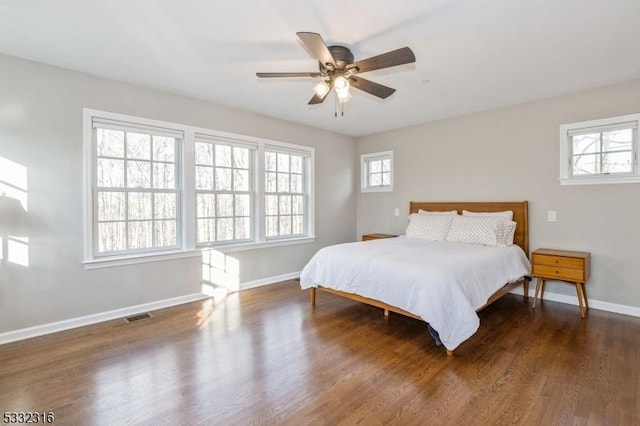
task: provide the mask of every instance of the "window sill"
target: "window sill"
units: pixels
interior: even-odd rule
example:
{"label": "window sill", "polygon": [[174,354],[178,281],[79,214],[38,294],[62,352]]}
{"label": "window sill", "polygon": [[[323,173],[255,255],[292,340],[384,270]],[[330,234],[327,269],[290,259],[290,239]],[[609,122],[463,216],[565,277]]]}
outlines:
{"label": "window sill", "polygon": [[150,253],[142,255],[132,255],[86,260],[83,263],[85,269],[95,269],[130,265],[150,262],[161,261],[202,256],[200,250],[188,250],[186,251],[178,251],[155,253]]}
{"label": "window sill", "polygon": [[607,176],[605,177],[596,177],[574,178],[560,178],[559,181],[562,186],[583,185],[612,184],[640,183],[640,176],[621,176],[617,177]]}
{"label": "window sill", "polygon": [[185,258],[200,257],[203,250],[216,250],[225,253],[293,245],[311,243],[315,241],[315,237],[304,237],[306,238],[285,239],[260,242],[253,242],[212,246],[203,246],[193,250],[152,253],[141,255],[131,255],[87,260],[83,261],[84,268],[88,270],[138,264],[150,262],[171,260]]}
{"label": "window sill", "polygon": [[303,244],[315,242],[315,236],[311,237],[282,239],[258,242],[236,243],[237,244],[220,245],[202,246],[198,248],[201,250],[215,250],[226,253],[250,250],[267,248]]}
{"label": "window sill", "polygon": [[361,188],[361,192],[365,193],[370,192],[393,192],[393,187],[391,186],[380,186],[378,187],[365,187]]}

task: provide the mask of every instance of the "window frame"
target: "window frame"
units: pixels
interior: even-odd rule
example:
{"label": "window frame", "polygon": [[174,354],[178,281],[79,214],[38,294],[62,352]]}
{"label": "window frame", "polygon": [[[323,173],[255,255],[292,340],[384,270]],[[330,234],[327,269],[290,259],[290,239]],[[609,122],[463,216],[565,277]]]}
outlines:
{"label": "window frame", "polygon": [[[310,227],[309,214],[309,192],[311,188],[309,184],[309,179],[310,157],[308,152],[295,149],[285,149],[281,146],[266,145],[263,154],[263,164],[265,165],[264,176],[265,182],[262,196],[265,203],[263,211],[264,237],[266,241],[280,241],[295,238],[300,238],[306,236]],[[267,220],[270,216],[278,218],[278,229],[280,229],[281,217],[288,216],[292,219],[290,226],[293,230],[293,217],[301,215],[293,213],[293,197],[303,197],[303,204],[302,202],[303,213],[302,234],[267,235]],[[277,207],[278,214],[274,215],[267,215],[267,196],[276,196],[278,200]],[[277,179],[279,174],[284,174],[288,175],[289,183],[289,191],[279,191]],[[291,179],[292,175],[302,175],[301,192],[293,192],[291,189]],[[280,197],[291,197],[290,213],[280,213]],[[276,154],[276,169],[270,171],[266,170],[266,155],[269,153]],[[289,155],[289,161],[288,171],[279,171],[278,158],[279,155]],[[301,166],[302,172],[298,173],[291,171],[291,156],[301,157]],[[276,173],[276,191],[268,191],[267,173]]]}
{"label": "window frame", "polygon": [[[640,168],[638,164],[640,113],[587,121],[565,124],[561,125],[559,129],[560,135],[560,175],[559,180],[561,185],[580,185],[634,183],[640,183]],[[602,134],[607,131],[617,130],[632,129],[632,171],[623,173],[601,173],[577,176],[572,174],[573,160],[573,137],[582,133],[586,134],[590,132]],[[600,149],[599,153],[604,154]]]}
{"label": "window frame", "polygon": [[[169,123],[146,119],[136,118],[134,122],[127,116],[109,113],[91,113],[91,110],[85,110],[84,125],[85,183],[85,262],[90,261],[102,262],[107,260],[151,256],[157,254],[183,252],[182,181],[182,155],[184,140],[184,132]],[[129,223],[138,221],[127,217],[127,201],[129,194],[137,192],[152,194],[152,200],[157,193],[173,193],[176,197],[176,243],[170,246],[157,246],[100,252],[98,232],[100,223],[106,223],[99,219],[99,194],[101,193],[120,192],[125,193],[125,216],[122,221],[127,228]],[[150,135],[150,151],[153,146],[153,136],[174,136],[174,171],[175,185],[174,189],[164,188],[154,188],[151,183],[149,188],[128,187],[126,180],[128,161],[141,161],[149,163],[151,181],[154,163],[167,163],[163,161],[154,161],[152,151],[148,160],[129,158],[126,151],[127,132],[138,132]],[[124,131],[124,153],[121,159],[124,163],[123,187],[98,187],[98,160],[110,156],[99,156],[97,148],[97,134],[98,129]],[[153,226],[158,218],[153,215],[149,220]],[[124,232],[128,241],[128,229]],[[152,201],[152,212],[154,206]]]}
{"label": "window frame", "polygon": [[[376,152],[361,155],[361,192],[393,192],[394,176],[393,150],[388,151]],[[370,163],[374,161],[385,160],[390,160],[390,185],[385,185],[373,186],[369,184],[369,171]]]}
{"label": "window frame", "polygon": [[[194,173],[197,173],[197,167],[211,167],[213,174],[213,188],[209,190],[205,189],[199,189],[197,186],[197,178],[194,183],[194,187],[196,200],[196,224],[196,247],[211,247],[218,246],[250,243],[254,242],[256,236],[254,216],[257,214],[255,207],[256,189],[255,184],[257,144],[239,141],[211,135],[203,133],[196,133],[194,142],[194,146],[199,143],[210,143],[213,147],[213,165],[209,166],[195,162],[195,155],[194,158]],[[216,204],[218,195],[231,195],[234,197],[233,208],[234,214],[230,217],[234,220],[239,217],[248,217],[246,216],[237,216],[235,213],[235,196],[240,194],[249,196],[249,219],[250,225],[249,238],[241,239],[221,240],[198,242],[198,221],[200,218],[197,213],[197,198],[199,194],[210,194],[216,196]],[[248,170],[248,190],[244,191],[236,190],[218,190],[215,186],[216,179],[215,174],[218,168],[231,170],[231,183],[232,187],[235,179],[233,176],[233,170]],[[228,167],[216,165],[215,161],[216,157],[215,146],[226,146],[231,147],[232,157],[232,165]],[[249,150],[248,161],[248,169],[234,167],[233,162],[233,151],[238,148]],[[207,218],[216,220],[216,238],[217,236],[217,220],[220,219],[216,211],[215,216]],[[236,226],[234,222],[234,231]]]}
{"label": "window frame", "polygon": [[[241,135],[204,128],[84,108],[83,113],[83,188],[84,256],[82,263],[86,269],[90,269],[133,264],[152,261],[201,256],[201,250],[214,248],[223,252],[231,252],[315,242],[315,151],[313,147],[249,136]],[[177,202],[177,247],[118,253],[96,256],[94,248],[97,244],[97,224],[94,231],[94,218],[98,215],[96,190],[97,180],[97,148],[94,148],[93,125],[93,118],[129,123],[133,126],[162,128],[184,132],[176,162]],[[252,211],[251,215],[252,239],[244,241],[231,241],[197,244],[197,217],[195,167],[195,140],[201,136],[226,141],[230,144],[235,144],[255,147],[252,160],[253,169],[250,179]],[[265,237],[265,150],[267,146],[294,152],[304,152],[308,159],[305,182],[306,198],[306,207],[305,234],[300,236],[287,236],[275,239]]]}

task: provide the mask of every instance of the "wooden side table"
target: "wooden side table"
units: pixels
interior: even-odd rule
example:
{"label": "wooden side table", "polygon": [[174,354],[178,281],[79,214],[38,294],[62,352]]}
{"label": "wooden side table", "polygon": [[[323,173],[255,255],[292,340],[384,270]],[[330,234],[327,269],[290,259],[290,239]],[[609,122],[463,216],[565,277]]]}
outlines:
{"label": "wooden side table", "polygon": [[374,233],[370,234],[363,234],[362,237],[362,241],[366,241],[378,239],[389,238],[393,238],[398,236],[399,235],[391,234],[377,233]]}
{"label": "wooden side table", "polygon": [[545,285],[547,280],[556,280],[574,284],[576,288],[581,318],[584,318],[588,309],[588,303],[585,285],[588,280],[590,272],[590,253],[586,252],[570,251],[550,249],[537,249],[532,254],[532,275],[538,278],[532,307],[535,309],[536,300],[543,297]]}

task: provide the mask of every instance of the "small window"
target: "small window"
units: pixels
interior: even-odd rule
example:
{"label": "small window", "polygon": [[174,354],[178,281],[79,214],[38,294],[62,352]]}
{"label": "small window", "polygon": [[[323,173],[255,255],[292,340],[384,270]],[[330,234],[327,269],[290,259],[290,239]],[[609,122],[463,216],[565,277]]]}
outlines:
{"label": "small window", "polygon": [[640,182],[640,175],[637,164],[638,138],[638,121],[640,121],[640,114],[569,124],[561,126],[561,185],[605,183],[621,183]]}
{"label": "small window", "polygon": [[381,152],[361,155],[361,188],[362,192],[384,192],[393,190],[393,151]]}

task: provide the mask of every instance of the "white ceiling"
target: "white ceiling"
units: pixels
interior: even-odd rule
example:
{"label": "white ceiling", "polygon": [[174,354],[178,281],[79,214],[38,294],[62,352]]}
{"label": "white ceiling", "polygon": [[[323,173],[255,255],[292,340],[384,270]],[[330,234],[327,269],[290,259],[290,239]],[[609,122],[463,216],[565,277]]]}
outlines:
{"label": "white ceiling", "polygon": [[[640,0],[358,0],[272,0],[180,0],[0,0],[0,53],[197,98],[353,136],[360,136],[481,110],[490,109],[599,86],[640,78]],[[357,61],[408,45],[415,53],[416,63],[363,74],[365,78],[397,89],[396,93],[384,101],[353,89],[353,99],[346,105],[344,117],[334,118],[335,104],[331,96],[321,106],[308,106],[316,80],[306,78],[259,80],[254,72],[317,71],[317,64],[295,35],[299,31],[319,32],[328,44],[348,45]]]}

